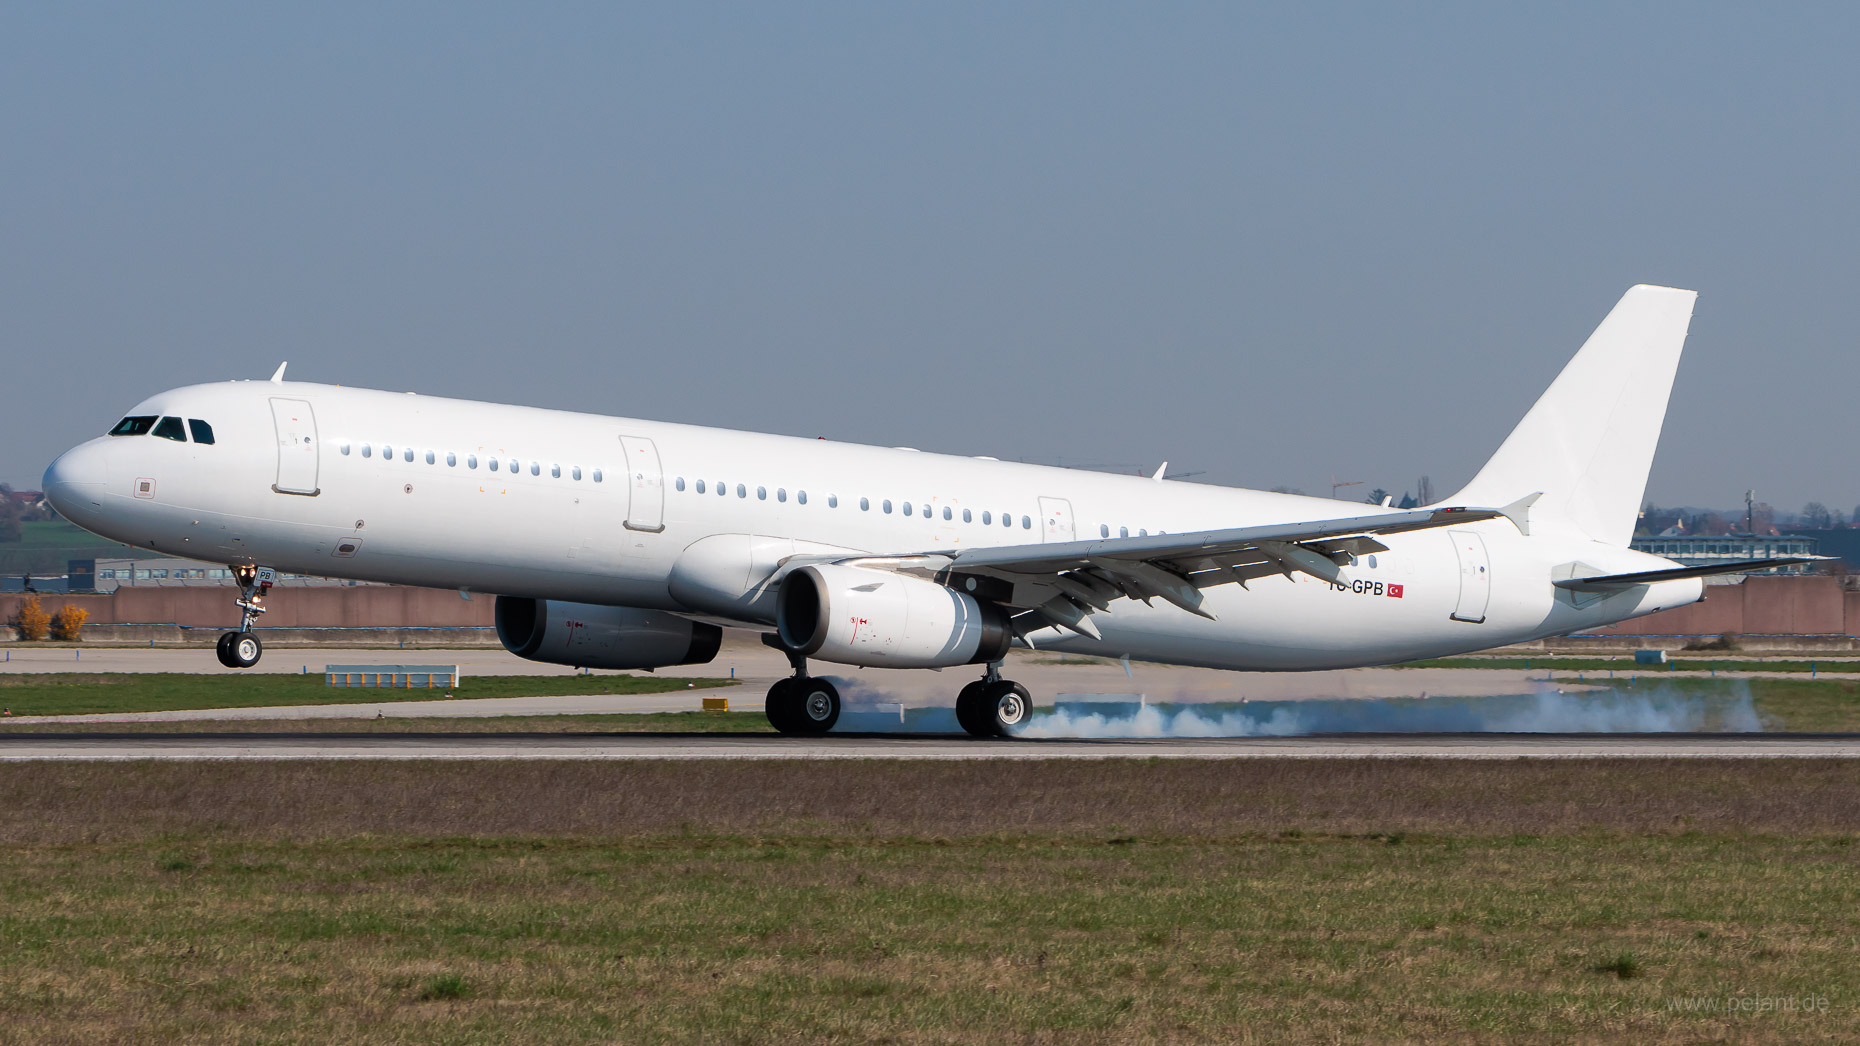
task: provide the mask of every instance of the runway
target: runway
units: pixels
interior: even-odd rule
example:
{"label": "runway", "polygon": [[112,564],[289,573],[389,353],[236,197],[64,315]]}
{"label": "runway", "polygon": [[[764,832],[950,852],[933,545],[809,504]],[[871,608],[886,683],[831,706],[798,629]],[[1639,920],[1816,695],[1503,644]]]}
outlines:
{"label": "runway", "polygon": [[1860,734],[1360,734],[1293,737],[1141,740],[977,740],[963,737],[851,735],[809,738],[732,734],[419,734],[366,735],[304,732],[280,734],[23,734],[0,737],[0,760],[322,760],[355,759],[429,760],[462,759],[913,759],[917,760],[1166,758],[1173,759],[1346,758],[1512,759],[1522,758],[1860,758]]}

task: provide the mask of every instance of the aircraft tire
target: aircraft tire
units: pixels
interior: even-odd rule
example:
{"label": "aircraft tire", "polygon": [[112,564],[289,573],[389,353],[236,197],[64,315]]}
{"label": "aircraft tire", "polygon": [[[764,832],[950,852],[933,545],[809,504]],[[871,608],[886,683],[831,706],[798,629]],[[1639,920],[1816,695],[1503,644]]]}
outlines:
{"label": "aircraft tire", "polygon": [[256,634],[249,632],[231,633],[233,637],[228,646],[228,659],[232,668],[248,668],[257,664],[262,655],[262,645]]}
{"label": "aircraft tire", "polygon": [[1026,724],[1032,714],[1032,704],[1029,691],[1019,683],[1008,680],[999,680],[984,689],[982,707],[986,727],[993,736],[1011,737]]}
{"label": "aircraft tire", "polygon": [[797,680],[798,685],[791,688],[791,714],[797,733],[816,735],[827,733],[837,721],[841,710],[841,699],[835,687],[827,680],[816,676]]}
{"label": "aircraft tire", "polygon": [[765,704],[765,713],[770,724],[780,734],[791,734],[799,732],[791,721],[795,703],[791,696],[796,680],[790,676],[778,680],[770,687]]}
{"label": "aircraft tire", "polygon": [[955,713],[958,724],[968,734],[978,737],[994,736],[989,728],[984,693],[988,685],[987,680],[977,680],[964,686],[956,698]]}
{"label": "aircraft tire", "polygon": [[231,646],[238,632],[229,631],[224,633],[219,637],[216,650],[217,657],[222,666],[230,668],[237,667],[232,659]]}

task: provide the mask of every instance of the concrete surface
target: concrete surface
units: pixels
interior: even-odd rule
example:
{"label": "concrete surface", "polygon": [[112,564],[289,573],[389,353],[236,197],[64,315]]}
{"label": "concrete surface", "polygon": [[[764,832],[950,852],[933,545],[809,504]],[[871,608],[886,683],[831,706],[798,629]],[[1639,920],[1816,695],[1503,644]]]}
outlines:
{"label": "concrete surface", "polygon": [[1290,758],[1425,758],[1448,759],[1580,758],[1860,758],[1860,735],[1369,735],[1189,740],[989,741],[944,737],[893,738],[867,737],[786,738],[762,735],[347,735],[290,734],[284,735],[0,735],[0,760],[257,759],[667,759],[744,758],[779,759],[868,758],[917,759]]}

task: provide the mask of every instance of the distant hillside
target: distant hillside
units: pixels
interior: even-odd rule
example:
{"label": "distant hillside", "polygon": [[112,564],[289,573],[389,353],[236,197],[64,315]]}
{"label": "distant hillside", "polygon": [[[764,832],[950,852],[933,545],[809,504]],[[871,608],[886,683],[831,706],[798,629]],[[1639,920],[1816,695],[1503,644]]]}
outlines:
{"label": "distant hillside", "polygon": [[68,522],[61,521],[24,523],[24,539],[20,542],[0,543],[0,575],[15,576],[26,574],[64,574],[68,559],[152,555],[146,552],[98,537]]}

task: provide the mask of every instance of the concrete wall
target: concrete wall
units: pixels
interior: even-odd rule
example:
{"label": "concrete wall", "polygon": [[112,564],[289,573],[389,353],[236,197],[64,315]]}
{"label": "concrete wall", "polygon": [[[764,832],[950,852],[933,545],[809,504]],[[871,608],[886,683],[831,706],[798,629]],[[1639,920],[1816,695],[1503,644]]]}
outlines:
{"label": "concrete wall", "polygon": [[[434,628],[487,627],[493,625],[493,598],[481,595],[467,602],[455,591],[405,587],[361,586],[356,587],[275,589],[265,602],[269,610],[258,622],[263,628]],[[41,595],[41,604],[49,614],[70,603],[89,611],[87,626],[154,624],[226,629],[237,625],[239,610],[233,604],[235,588],[148,588],[124,587],[109,595]],[[0,596],[0,621],[11,621],[27,595]]]}
{"label": "concrete wall", "polygon": [[1860,591],[1848,591],[1844,578],[1829,576],[1752,577],[1737,585],[1707,586],[1705,601],[1629,621],[1590,633],[1594,635],[1695,636],[1741,635],[1860,636]]}

